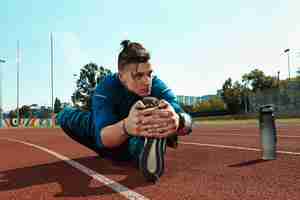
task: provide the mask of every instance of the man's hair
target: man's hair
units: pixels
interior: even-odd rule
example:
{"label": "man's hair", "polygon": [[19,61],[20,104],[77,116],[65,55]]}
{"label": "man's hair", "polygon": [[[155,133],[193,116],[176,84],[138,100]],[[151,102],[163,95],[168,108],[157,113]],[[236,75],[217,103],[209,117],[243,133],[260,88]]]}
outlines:
{"label": "man's hair", "polygon": [[148,51],[139,43],[135,42],[130,42],[130,40],[125,40],[121,42],[121,46],[123,47],[122,51],[119,53],[118,60],[118,71],[122,71],[123,70],[125,65],[127,64],[136,63],[143,63],[148,62],[149,58],[150,60],[150,55]]}

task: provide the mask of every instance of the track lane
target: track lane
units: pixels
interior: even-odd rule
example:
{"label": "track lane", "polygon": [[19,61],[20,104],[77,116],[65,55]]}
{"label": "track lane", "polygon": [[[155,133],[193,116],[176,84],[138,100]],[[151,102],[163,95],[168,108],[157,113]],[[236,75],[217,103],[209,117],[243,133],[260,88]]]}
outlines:
{"label": "track lane", "polygon": [[[0,199],[56,199],[60,198],[67,199],[85,199],[88,197],[94,199],[126,199],[103,184],[100,183],[87,176],[78,170],[69,166],[68,164],[52,156],[33,148],[20,144],[7,144],[3,139],[0,143],[1,146],[10,145],[10,147],[14,147],[16,151],[6,151],[10,156],[5,159],[5,165],[1,164],[0,175],[1,173],[0,190]],[[89,157],[85,157],[74,159],[83,162],[88,162],[97,159],[94,155]],[[3,158],[3,153],[0,154]]]}
{"label": "track lane", "polygon": [[[166,157],[166,172],[157,185],[146,184],[135,168],[128,164],[114,163],[104,160],[98,158],[96,154],[81,146],[64,136],[60,130],[30,130],[26,130],[22,132],[14,131],[4,134],[13,138],[24,139],[54,150],[72,158],[92,169],[107,176],[120,183],[151,199],[220,199],[299,199],[300,184],[299,169],[300,163],[299,156],[287,156],[279,155],[277,160],[265,162],[261,161],[259,152],[239,151],[231,149],[226,150],[212,147],[198,147],[186,145],[180,145],[177,150],[168,149]],[[65,187],[75,187],[72,185],[79,185],[79,191],[87,194],[84,196],[80,196],[77,191],[68,188],[69,194],[62,197],[66,199],[92,199],[97,198],[106,199],[120,199],[119,195],[106,191],[104,187],[95,183],[82,180],[77,175],[68,178],[64,177],[67,180],[61,180]],[[214,132],[210,129],[206,128],[205,129],[197,130],[189,137],[183,139],[193,139],[200,137],[205,130]],[[37,189],[38,186],[26,187],[28,193],[37,193],[41,195]],[[51,189],[55,183],[49,182],[42,186]],[[67,169],[57,168],[57,171],[63,172],[70,169],[69,165],[63,167]],[[216,137],[217,144],[221,144],[225,137]],[[56,176],[53,169],[53,175],[49,174],[49,180]],[[36,164],[28,161],[27,165],[36,166]],[[44,159],[45,157],[37,157],[33,159]],[[16,163],[11,169],[18,168]],[[13,149],[12,145],[7,147],[9,150]],[[53,167],[61,166],[54,163]],[[207,142],[204,137],[201,142]],[[0,167],[2,172],[2,164],[0,160]],[[60,196],[53,199],[63,199]],[[54,191],[54,195],[60,192]],[[29,155],[24,152],[24,156]],[[231,138],[234,142],[235,137]],[[250,132],[245,130],[247,134]]]}
{"label": "track lane", "polygon": [[[39,199],[43,197],[29,196],[23,197],[22,188],[29,188],[24,192],[41,191],[40,194],[48,194],[46,199],[57,199],[59,196],[67,199],[85,199],[89,198],[96,199],[126,199],[116,192],[104,185],[92,179],[81,172],[71,167],[67,164],[51,155],[34,148],[12,142],[0,140],[2,145],[6,149],[5,153],[10,155],[11,159],[6,158],[4,162],[0,161],[0,170],[5,181],[0,184],[15,184],[12,182],[21,182],[23,178],[22,174],[33,173],[42,169],[44,173],[48,172],[49,180],[57,176],[55,170],[48,170],[49,167],[61,166],[56,169],[58,174],[66,172],[63,180],[58,179],[56,185],[55,195],[47,190],[43,190],[43,185],[47,185],[56,184],[48,181],[35,183],[35,178],[31,179],[33,183],[17,185],[16,188],[3,185],[0,195],[0,199],[12,199],[15,195],[20,196],[16,199]],[[36,130],[20,130],[14,129],[14,131],[0,132],[3,139],[4,136],[20,140],[23,140],[37,144],[42,144],[48,147],[68,154],[74,161],[86,166],[90,166],[104,175],[120,183],[129,184],[132,188],[145,186],[144,181],[138,173],[134,173],[132,177],[128,178],[128,173],[135,171],[133,166],[129,164],[122,166],[123,170],[121,170],[121,166],[117,164],[113,165],[105,160],[102,159],[93,152],[81,146],[64,136],[60,130],[53,131],[44,129]],[[13,196],[1,198],[2,195],[9,195]],[[75,170],[76,174],[69,173]],[[116,183],[111,185],[117,187]],[[123,169],[127,167],[127,172]],[[130,194],[133,199],[137,199]],[[45,188],[54,189],[48,187]]]}
{"label": "track lane", "polygon": [[[205,126],[201,126],[195,126],[193,134],[189,137],[183,137],[182,140],[184,142],[189,142],[221,145],[232,146],[238,146],[252,148],[261,148],[260,139],[260,133],[258,127],[251,125],[248,127],[244,125],[240,125],[224,126],[223,128],[204,125]],[[279,127],[284,127],[284,129],[280,128],[277,128],[277,150],[281,151],[296,152],[300,152],[300,126],[293,124],[287,127],[284,123]],[[231,131],[233,130],[239,130],[237,131]]]}

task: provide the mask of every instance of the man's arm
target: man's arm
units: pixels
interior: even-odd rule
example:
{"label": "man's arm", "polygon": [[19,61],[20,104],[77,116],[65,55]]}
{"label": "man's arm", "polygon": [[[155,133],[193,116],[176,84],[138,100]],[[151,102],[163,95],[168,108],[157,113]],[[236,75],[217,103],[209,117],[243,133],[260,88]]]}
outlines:
{"label": "man's arm", "polygon": [[113,111],[113,105],[111,99],[110,101],[111,96],[105,96],[105,90],[102,88],[97,88],[97,89],[94,96],[93,97],[93,105],[92,109],[95,128],[95,135],[98,147],[103,147],[112,148],[118,146],[124,142],[127,138],[126,134],[123,133],[122,126],[122,121],[119,121],[118,118]]}
{"label": "man's arm", "polygon": [[102,129],[101,138],[102,142],[105,147],[110,148],[116,147],[120,145],[127,140],[128,136],[123,127],[125,122],[122,120],[112,125],[107,126]]}
{"label": "man's arm", "polygon": [[147,117],[144,117],[143,122],[145,124],[144,129],[148,134],[149,136],[163,138],[176,133],[179,135],[189,135],[192,131],[192,121],[190,116],[186,113],[184,111],[177,102],[176,97],[172,91],[160,80],[156,79],[154,84],[154,88],[153,95],[158,97],[161,99],[159,105],[159,109],[153,111],[151,115]]}
{"label": "man's arm", "polygon": [[191,116],[184,111],[178,103],[175,95],[171,90],[172,89],[165,89],[165,91],[163,91],[162,96],[161,94],[162,99],[166,100],[173,108],[178,116],[178,122],[179,126],[178,126],[176,131],[178,135],[187,135],[191,133],[192,131],[192,120]]}
{"label": "man's arm", "polygon": [[114,147],[119,145],[125,141],[129,136],[129,135],[136,136],[145,136],[140,130],[143,128],[139,122],[144,112],[148,112],[145,110],[140,110],[145,107],[142,101],[137,101],[131,108],[127,118],[123,119],[123,120],[112,125],[104,128],[101,135],[103,144],[108,147]]}
{"label": "man's arm", "polygon": [[112,98],[108,95],[104,97],[105,91],[98,89],[93,97],[93,113],[95,121],[95,134],[98,146],[103,146],[109,148],[117,147],[127,140],[129,134],[134,136],[145,136],[141,131],[143,126],[139,122],[142,116],[148,110],[139,110],[144,107],[143,103],[141,101],[137,101],[131,108],[128,117],[120,121],[114,112],[113,106],[113,102]]}

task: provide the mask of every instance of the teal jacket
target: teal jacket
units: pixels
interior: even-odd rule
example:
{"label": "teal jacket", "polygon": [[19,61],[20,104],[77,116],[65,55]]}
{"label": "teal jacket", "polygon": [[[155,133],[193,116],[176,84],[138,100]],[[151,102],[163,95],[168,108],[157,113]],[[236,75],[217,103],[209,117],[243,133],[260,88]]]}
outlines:
{"label": "teal jacket", "polygon": [[[118,78],[118,74],[113,74],[106,77],[96,88],[92,98],[92,115],[91,126],[90,126],[93,130],[89,131],[90,134],[93,133],[93,137],[96,142],[96,149],[105,149],[101,140],[100,136],[102,128],[114,124],[127,117],[132,106],[135,102],[143,98],[137,95],[125,88]],[[159,99],[163,99],[170,103],[174,110],[178,113],[183,111],[176,99],[176,97],[169,87],[161,80],[155,76],[152,81],[152,87],[150,96],[156,97]],[[111,149],[105,151],[113,154],[125,153],[124,148],[128,148],[128,144],[125,144],[113,150]],[[122,155],[123,158],[127,157],[126,155]],[[121,155],[115,155],[113,157],[117,157]],[[129,142],[138,142],[132,140]],[[107,156],[112,157],[112,154]]]}

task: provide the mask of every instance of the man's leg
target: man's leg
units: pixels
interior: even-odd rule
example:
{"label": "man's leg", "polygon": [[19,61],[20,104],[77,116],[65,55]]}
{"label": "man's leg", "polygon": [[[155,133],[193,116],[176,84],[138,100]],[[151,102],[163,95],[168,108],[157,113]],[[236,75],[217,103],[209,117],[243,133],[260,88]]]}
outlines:
{"label": "man's leg", "polygon": [[[143,144],[142,148],[139,148],[140,152],[139,159],[138,157],[139,163],[139,168],[142,173],[147,180],[150,181],[154,182],[158,181],[159,177],[163,174],[164,170],[164,155],[166,151],[166,138],[144,138]],[[158,107],[159,103],[159,99],[155,97],[146,97],[142,99],[142,100],[147,109],[148,108]],[[140,142],[139,145],[140,147]]]}
{"label": "man's leg", "polygon": [[61,112],[57,114],[56,118],[58,123],[66,134],[74,140],[83,145],[95,151],[97,150],[94,137],[91,131],[93,131],[91,114],[90,112],[84,112],[76,108],[69,107],[65,107]]}
{"label": "man's leg", "polygon": [[130,155],[130,156],[134,161],[138,167],[139,161],[139,160],[142,150],[143,152],[144,144],[144,138],[140,137],[130,137],[128,140],[128,151]]}
{"label": "man's leg", "polygon": [[91,112],[84,112],[76,108],[67,107],[57,115],[57,121],[66,134],[74,140],[83,145],[94,151],[102,157],[114,160],[123,161],[129,160],[130,158],[128,150],[128,142],[125,142],[118,147],[112,148],[107,148],[103,146],[100,147],[96,145],[96,138],[95,138],[93,121]]}
{"label": "man's leg", "polygon": [[163,173],[164,171],[164,155],[166,151],[166,138],[164,139],[158,139],[138,137],[130,137],[128,143],[128,150],[131,156],[135,162],[139,169],[147,180],[152,182],[156,182]]}

